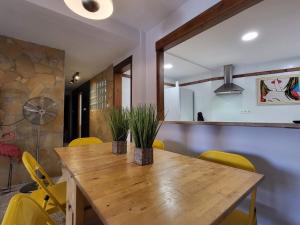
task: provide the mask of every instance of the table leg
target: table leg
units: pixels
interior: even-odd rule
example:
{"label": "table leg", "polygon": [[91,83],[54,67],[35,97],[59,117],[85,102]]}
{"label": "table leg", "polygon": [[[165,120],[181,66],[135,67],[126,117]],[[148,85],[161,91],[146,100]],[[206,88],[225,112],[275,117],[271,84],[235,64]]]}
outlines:
{"label": "table leg", "polygon": [[84,223],[84,211],[85,199],[83,195],[77,186],[75,181],[71,174],[67,171],[65,169],[64,173],[66,174],[67,178],[67,194],[66,215],[66,225],[83,225]]}

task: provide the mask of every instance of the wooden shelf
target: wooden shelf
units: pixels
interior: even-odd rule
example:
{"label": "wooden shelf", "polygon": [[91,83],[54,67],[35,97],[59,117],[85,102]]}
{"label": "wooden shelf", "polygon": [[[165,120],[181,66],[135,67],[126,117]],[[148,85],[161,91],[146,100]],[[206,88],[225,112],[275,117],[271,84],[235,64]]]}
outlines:
{"label": "wooden shelf", "polygon": [[300,129],[300,124],[288,123],[261,123],[241,122],[207,122],[189,121],[164,121],[164,124],[173,124],[192,125],[204,125],[223,126],[234,126],[253,127],[260,127],[279,128],[299,129]]}

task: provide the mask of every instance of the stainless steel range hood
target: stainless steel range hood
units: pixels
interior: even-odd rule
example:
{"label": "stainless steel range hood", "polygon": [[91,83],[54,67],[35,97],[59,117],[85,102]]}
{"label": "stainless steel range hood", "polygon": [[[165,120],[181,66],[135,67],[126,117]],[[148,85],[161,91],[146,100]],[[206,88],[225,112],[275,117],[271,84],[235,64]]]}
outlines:
{"label": "stainless steel range hood", "polygon": [[226,95],[237,94],[241,94],[244,90],[243,88],[233,83],[233,72],[234,66],[232,65],[225,65],[224,68],[224,83],[222,86],[215,90],[216,95]]}

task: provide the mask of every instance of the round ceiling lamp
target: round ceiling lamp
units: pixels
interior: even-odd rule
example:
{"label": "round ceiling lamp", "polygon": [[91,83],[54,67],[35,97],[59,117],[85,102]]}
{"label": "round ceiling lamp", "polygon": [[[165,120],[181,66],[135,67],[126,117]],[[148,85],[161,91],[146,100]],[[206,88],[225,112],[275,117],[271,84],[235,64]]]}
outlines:
{"label": "round ceiling lamp", "polygon": [[65,4],[75,13],[83,17],[94,20],[102,20],[107,18],[111,16],[113,12],[113,5],[112,0],[64,0]]}

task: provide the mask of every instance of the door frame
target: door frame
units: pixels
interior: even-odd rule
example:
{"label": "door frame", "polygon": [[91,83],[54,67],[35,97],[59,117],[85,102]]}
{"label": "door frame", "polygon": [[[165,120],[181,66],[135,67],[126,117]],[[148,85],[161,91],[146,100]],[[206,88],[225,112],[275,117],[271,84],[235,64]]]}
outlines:
{"label": "door frame", "polygon": [[[121,95],[119,94],[120,92],[118,90],[122,84],[120,81],[123,76],[129,78],[130,78],[130,106],[132,109],[132,94],[133,86],[132,88],[133,72],[132,70],[133,66],[133,56],[129,56],[129,57],[122,61],[113,68],[113,90],[114,90],[113,94],[113,98],[114,106],[117,107],[121,107],[122,105],[120,98],[122,99],[122,92],[121,90]],[[124,76],[126,75],[122,74],[128,70],[130,70],[130,76]]]}
{"label": "door frame", "polygon": [[164,107],[164,52],[173,47],[203,32],[226,20],[251,7],[263,1],[264,0],[222,0],[200,14],[157,41],[155,46],[156,50],[156,54],[157,86],[156,84],[157,92],[157,110],[159,118],[163,120],[165,116]]}

